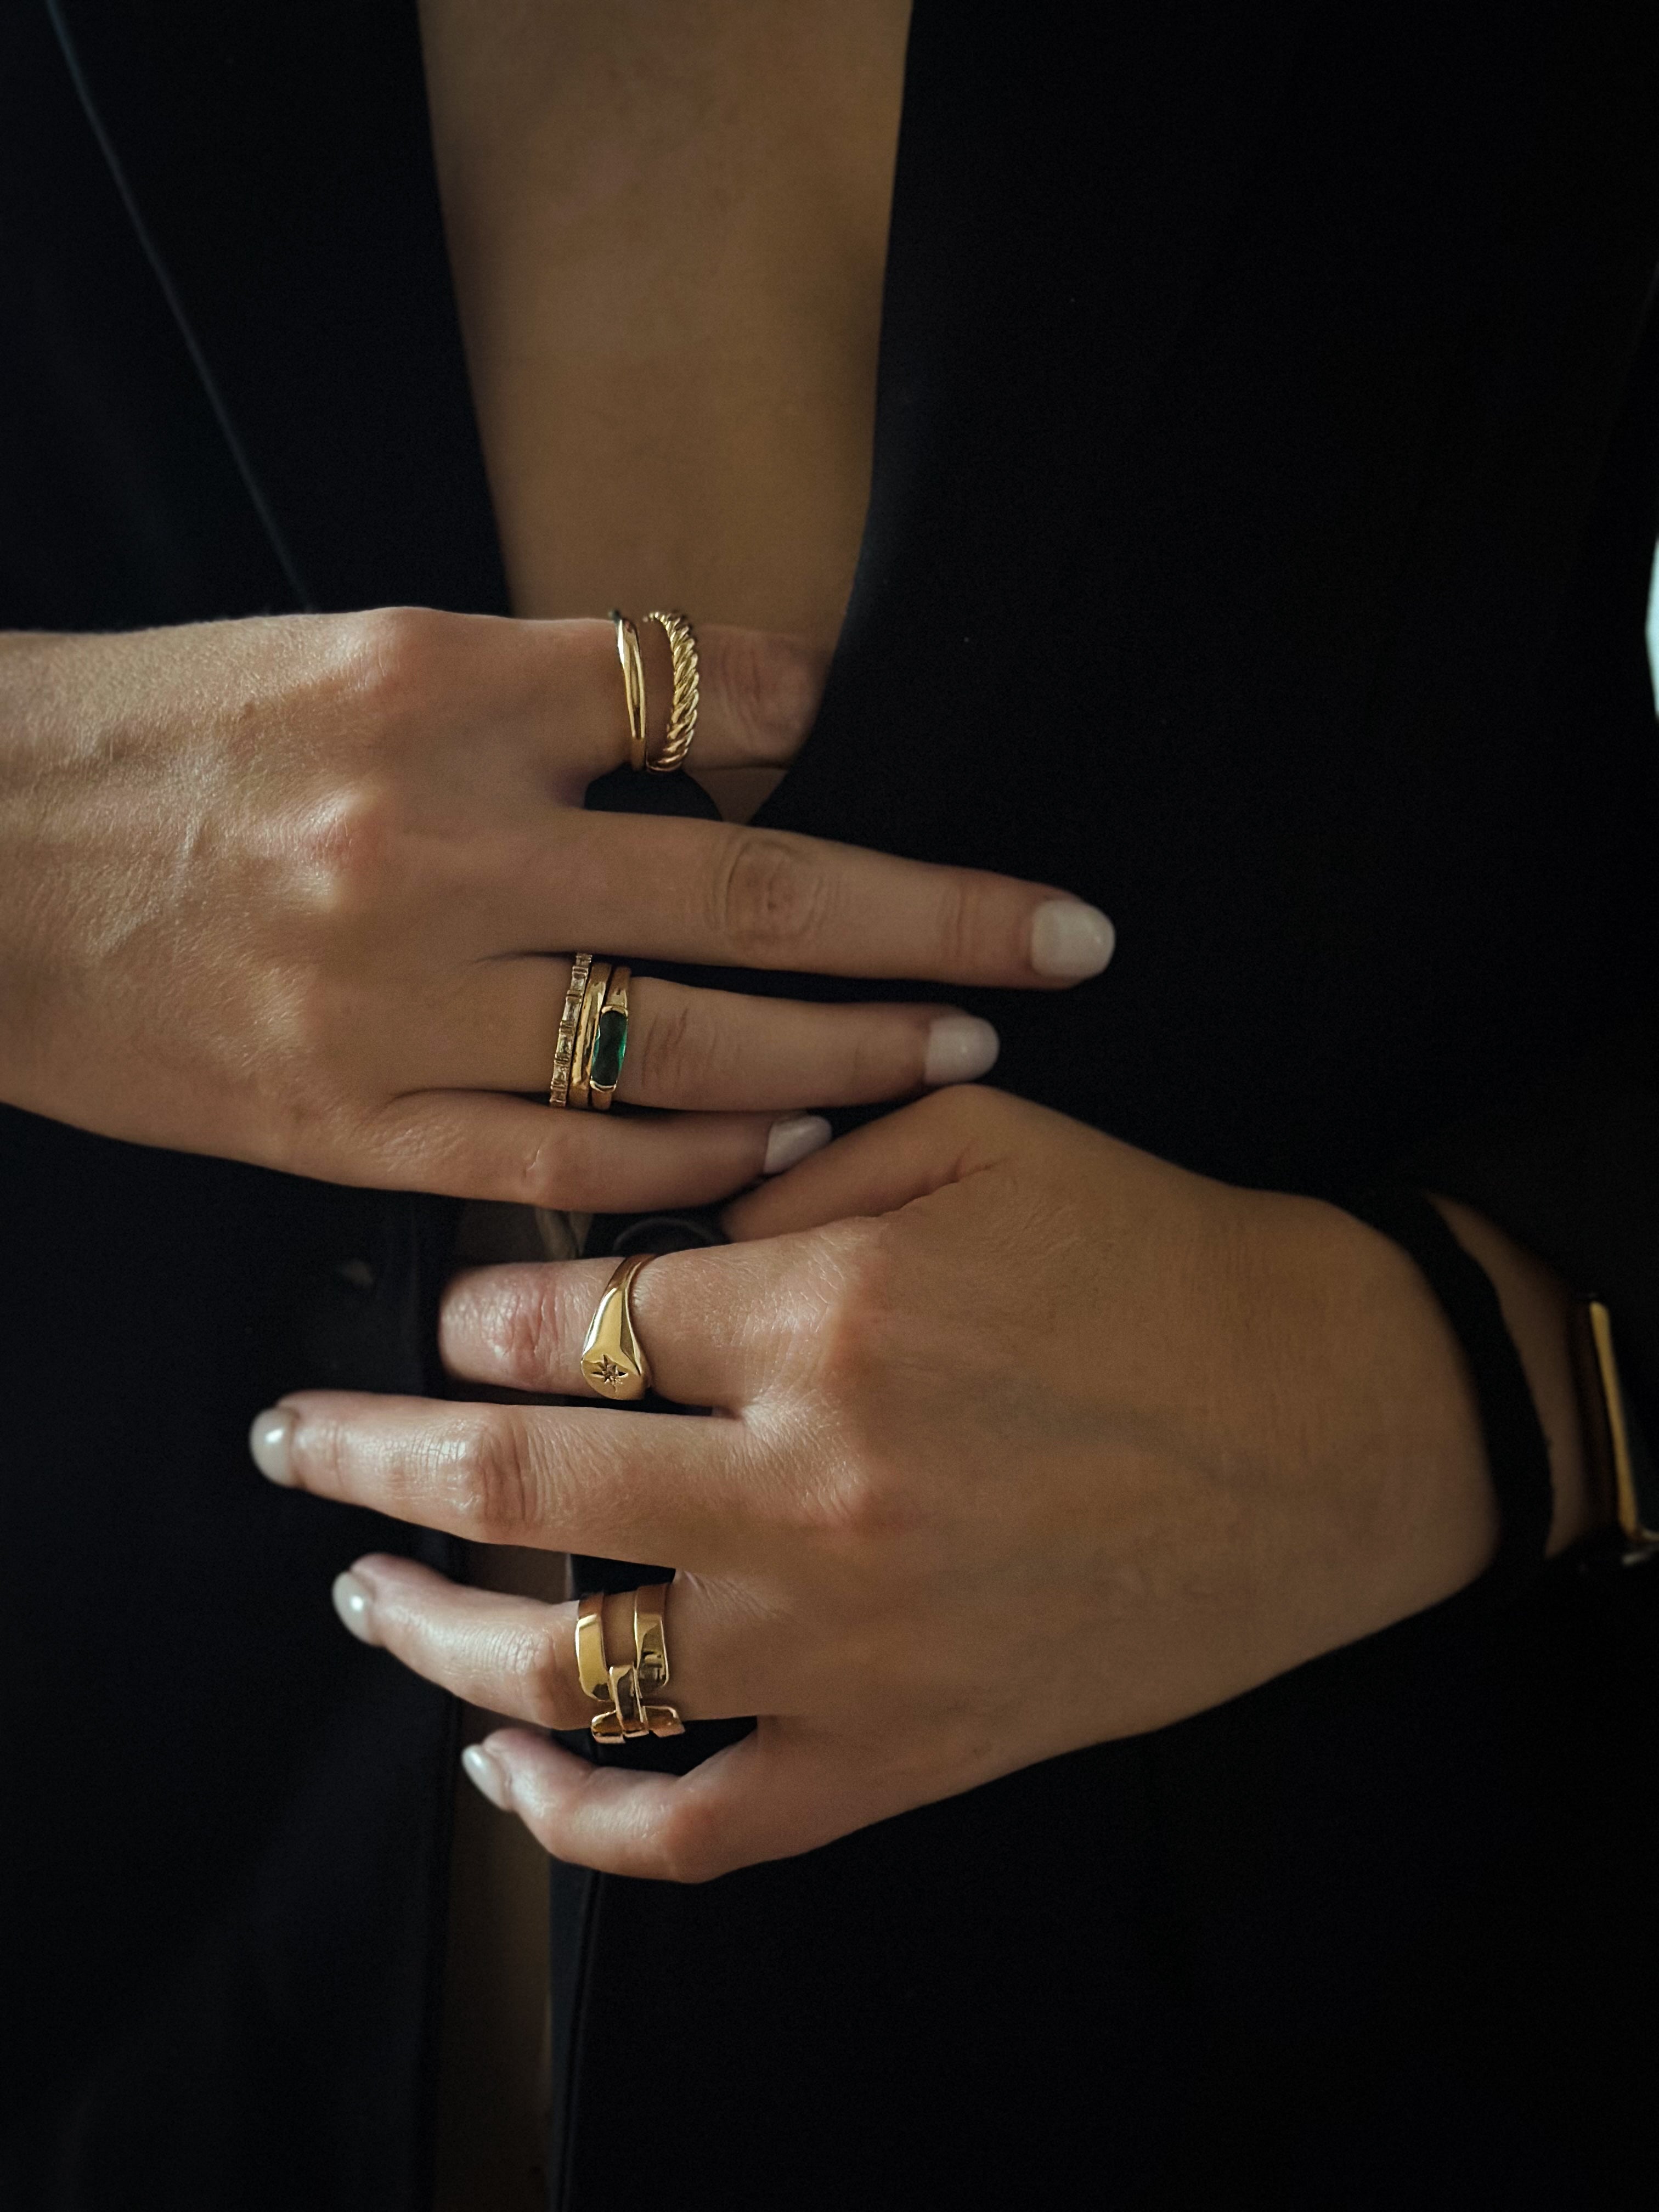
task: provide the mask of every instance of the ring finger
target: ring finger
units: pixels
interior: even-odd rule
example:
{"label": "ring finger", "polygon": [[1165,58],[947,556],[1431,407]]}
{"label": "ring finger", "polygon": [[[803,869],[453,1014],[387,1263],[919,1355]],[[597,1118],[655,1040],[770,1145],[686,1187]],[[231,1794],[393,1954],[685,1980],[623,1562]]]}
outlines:
{"label": "ring finger", "polygon": [[[335,1581],[334,1603],[343,1622],[362,1642],[385,1649],[415,1673],[477,1707],[544,1728],[569,1731],[585,1727],[599,1709],[580,1687],[574,1658],[575,1602],[555,1605],[458,1584],[416,1562],[392,1555],[370,1554]],[[683,1575],[672,1584],[664,1620],[672,1673],[664,1698],[686,1719],[731,1718],[756,1710],[752,1619],[740,1637],[727,1632],[717,1590]],[[605,1652],[613,1664],[633,1657],[631,1597],[608,1598],[605,1612]]]}
{"label": "ring finger", "polygon": [[[873,1004],[827,1006],[690,988],[653,977],[641,977],[630,985],[627,1044],[617,1097],[646,1106],[717,1112],[767,1111],[873,1103],[927,1086],[978,1079],[994,1064],[999,1042],[992,1025],[975,1017],[934,1006]],[[459,1021],[447,1026],[436,1069],[421,1072],[424,1085],[530,1093],[544,1091],[551,1067],[554,1035],[569,971],[567,963],[530,956],[487,963],[465,998]]]}

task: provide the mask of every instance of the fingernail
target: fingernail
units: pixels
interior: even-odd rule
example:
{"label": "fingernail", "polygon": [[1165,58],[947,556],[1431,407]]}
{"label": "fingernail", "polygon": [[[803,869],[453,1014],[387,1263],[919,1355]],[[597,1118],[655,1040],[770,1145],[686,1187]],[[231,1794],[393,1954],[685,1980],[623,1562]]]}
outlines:
{"label": "fingernail", "polygon": [[496,1808],[504,1811],[510,1809],[510,1790],[507,1776],[502,1765],[480,1745],[471,1745],[465,1748],[460,1757],[464,1770],[482,1795]]}
{"label": "fingernail", "polygon": [[1114,925],[1103,913],[1077,900],[1063,899],[1047,902],[1036,909],[1033,921],[1030,945],[1031,965],[1039,975],[1058,978],[1079,979],[1099,974],[1111,959],[1115,940]]}
{"label": "fingernail", "polygon": [[923,1080],[931,1086],[969,1082],[986,1073],[994,1063],[1000,1049],[999,1034],[988,1022],[964,1014],[952,1014],[937,1018],[929,1027],[926,1051]]}
{"label": "fingernail", "polygon": [[363,1583],[347,1571],[337,1576],[331,1588],[332,1601],[336,1611],[345,1627],[361,1642],[372,1645],[378,1641],[372,1632],[370,1593]]}
{"label": "fingernail", "polygon": [[784,1118],[772,1124],[762,1171],[768,1176],[780,1174],[828,1144],[833,1133],[830,1122],[821,1115],[802,1114]]}
{"label": "fingernail", "polygon": [[291,1411],[281,1408],[262,1410],[252,1425],[249,1441],[252,1456],[259,1471],[272,1482],[287,1486],[292,1484],[290,1468],[291,1445],[296,1419]]}

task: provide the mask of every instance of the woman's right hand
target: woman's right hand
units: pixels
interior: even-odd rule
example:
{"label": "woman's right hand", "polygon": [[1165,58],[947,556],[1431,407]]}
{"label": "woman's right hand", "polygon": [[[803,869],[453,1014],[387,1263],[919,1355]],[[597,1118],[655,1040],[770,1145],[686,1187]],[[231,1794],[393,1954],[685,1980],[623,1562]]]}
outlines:
{"label": "woman's right hand", "polygon": [[[811,1148],[801,1109],[875,1101],[984,1073],[996,1046],[988,1026],[937,1006],[808,1006],[636,980],[619,1098],[678,1112],[646,1117],[550,1110],[521,1094],[544,1095],[570,955],[1041,988],[1099,971],[1112,948],[1105,917],[1054,890],[734,823],[584,811],[586,786],[627,757],[623,684],[609,622],[530,622],[398,608],[351,615],[280,617],[107,636],[12,635],[0,641],[0,1097],[114,1138],[250,1161],[322,1179],[592,1211],[713,1200]],[[823,657],[793,641],[712,627],[701,634],[703,683],[697,766],[786,765],[817,711]]]}

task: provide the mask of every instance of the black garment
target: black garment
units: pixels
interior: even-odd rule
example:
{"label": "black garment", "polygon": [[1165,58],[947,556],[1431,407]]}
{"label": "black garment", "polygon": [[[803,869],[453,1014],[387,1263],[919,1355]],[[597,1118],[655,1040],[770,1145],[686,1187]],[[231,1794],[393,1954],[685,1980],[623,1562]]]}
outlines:
{"label": "black garment", "polygon": [[[874,490],[857,586],[817,730],[765,817],[781,824],[1061,883],[1113,913],[1121,948],[1107,975],[1063,997],[981,994],[1005,1040],[998,1081],[1212,1175],[1340,1197],[1409,1160],[1613,1300],[1638,1383],[1659,1382],[1659,1079],[1653,1042],[1655,732],[1641,623],[1653,542],[1659,366],[1641,337],[1659,242],[1653,14],[1607,0],[1538,8],[957,8],[918,0],[886,289]],[[1562,1572],[1482,1619],[1433,1612],[1158,1735],[1073,1755],[790,1862],[688,1892],[567,1875],[556,1893],[584,1942],[557,1954],[573,2041],[561,2149],[562,2200],[586,2212],[632,2176],[686,2203],[986,2204],[1075,2173],[1103,2203],[1328,2207],[1625,2202],[1614,2144],[1652,2080],[1659,1578]],[[12,1387],[3,1609],[31,1720],[8,1836],[34,1950],[9,1977],[8,2199],[26,2207],[398,2208],[423,2201],[449,1752],[446,1702],[334,1630],[327,1576],[384,1530],[251,1475],[241,1431],[273,1389],[319,1377],[409,1388],[445,1209],[116,1146],[13,1114],[3,1117]],[[395,0],[240,9],[24,0],[0,18],[0,620],[77,629],[398,599],[498,609],[504,596],[442,258],[411,11]]]}

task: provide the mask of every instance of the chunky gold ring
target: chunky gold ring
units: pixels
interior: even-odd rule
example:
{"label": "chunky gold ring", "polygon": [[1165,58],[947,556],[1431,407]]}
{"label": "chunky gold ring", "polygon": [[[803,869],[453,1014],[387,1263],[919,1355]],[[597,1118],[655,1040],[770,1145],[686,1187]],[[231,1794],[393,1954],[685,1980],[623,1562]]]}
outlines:
{"label": "chunky gold ring", "polygon": [[575,1626],[575,1651],[579,1680],[585,1693],[598,1702],[608,1701],[608,1668],[603,1624],[603,1595],[597,1594],[583,1597],[579,1605]]}
{"label": "chunky gold ring", "polygon": [[579,1605],[575,1626],[576,1663],[580,1686],[591,1700],[607,1708],[590,1719],[590,1731],[597,1741],[608,1742],[635,1740],[646,1735],[672,1735],[684,1732],[680,1715],[673,1706],[650,1701],[667,1686],[670,1677],[663,1620],[668,1585],[658,1584],[634,1592],[634,1663],[610,1663],[605,1641],[602,1594],[586,1596]]}
{"label": "chunky gold ring", "polygon": [[629,1016],[629,995],[631,971],[628,966],[620,964],[612,967],[598,1013],[586,1066],[587,1103],[592,1110],[608,1111],[612,1102],[626,1053]]}
{"label": "chunky gold ring", "polygon": [[631,1287],[639,1273],[655,1255],[646,1251],[624,1257],[611,1275],[586,1332],[579,1363],[584,1376],[597,1394],[625,1403],[643,1398],[652,1383],[650,1364],[635,1331],[631,1305]]}
{"label": "chunky gold ring", "polygon": [[684,615],[671,611],[653,611],[642,619],[657,624],[663,631],[672,650],[672,691],[667,728],[661,750],[646,763],[654,772],[669,773],[683,766],[695,739],[699,704],[700,668],[695,631]]}
{"label": "chunky gold ring", "polygon": [[623,671],[629,733],[629,765],[636,771],[643,770],[647,764],[647,708],[644,672],[637,632],[632,622],[618,609],[610,610],[610,618],[615,626],[617,650]]}
{"label": "chunky gold ring", "polygon": [[550,1107],[565,1108],[569,1102],[569,1089],[574,1066],[576,1034],[592,961],[592,954],[582,951],[573,956],[572,969],[559,1022],[549,1096]]}

